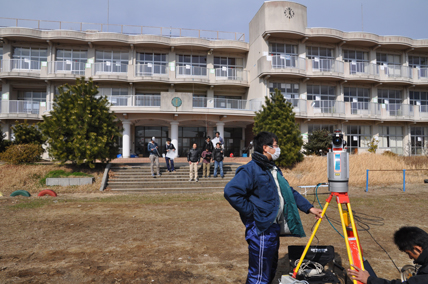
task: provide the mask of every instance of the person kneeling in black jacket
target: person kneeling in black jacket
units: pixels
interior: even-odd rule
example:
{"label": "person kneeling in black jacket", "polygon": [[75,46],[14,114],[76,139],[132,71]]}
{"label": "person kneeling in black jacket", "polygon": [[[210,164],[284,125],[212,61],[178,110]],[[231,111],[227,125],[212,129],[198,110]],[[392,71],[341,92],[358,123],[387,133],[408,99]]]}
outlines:
{"label": "person kneeling in black jacket", "polygon": [[413,276],[406,281],[402,282],[401,279],[393,280],[389,281],[384,279],[373,276],[370,276],[368,272],[357,267],[353,266],[355,270],[348,269],[348,273],[351,277],[352,280],[356,280],[366,284],[403,284],[424,284],[428,283],[428,233],[417,227],[403,227],[394,233],[394,242],[400,250],[406,253],[410,259],[413,259],[416,264],[422,265],[418,270],[415,276]]}

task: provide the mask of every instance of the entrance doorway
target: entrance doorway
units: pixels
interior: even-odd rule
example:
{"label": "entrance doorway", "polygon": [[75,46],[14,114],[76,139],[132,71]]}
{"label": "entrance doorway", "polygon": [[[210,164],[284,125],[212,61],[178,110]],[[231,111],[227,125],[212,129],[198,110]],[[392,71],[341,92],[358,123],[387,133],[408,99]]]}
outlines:
{"label": "entrance doorway", "polygon": [[143,157],[148,157],[149,155],[147,148],[150,141],[153,136],[155,137],[155,141],[159,146],[160,154],[164,153],[163,152],[163,148],[166,143],[166,139],[168,138],[168,127],[162,127],[140,126],[135,126],[135,151],[138,156],[143,155]]}

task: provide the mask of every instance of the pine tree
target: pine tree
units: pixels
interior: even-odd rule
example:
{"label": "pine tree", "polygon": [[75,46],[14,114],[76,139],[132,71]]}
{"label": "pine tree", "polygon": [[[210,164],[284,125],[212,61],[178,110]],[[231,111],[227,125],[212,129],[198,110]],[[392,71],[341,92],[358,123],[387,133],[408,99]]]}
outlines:
{"label": "pine tree", "polygon": [[303,160],[303,156],[300,151],[303,143],[299,126],[296,122],[292,104],[286,101],[284,97],[278,89],[275,89],[275,92],[271,94],[270,98],[265,97],[265,103],[260,111],[256,112],[256,116],[254,120],[255,121],[253,131],[256,134],[262,131],[266,131],[271,132],[277,135],[279,141],[277,141],[281,149],[281,154],[276,163],[279,166],[287,167]]}
{"label": "pine tree", "polygon": [[117,140],[121,135],[121,131],[117,124],[116,117],[113,112],[110,112],[108,100],[104,97],[97,98],[98,88],[93,82],[91,78],[86,83],[84,77],[76,80],[75,85],[66,85],[59,87],[59,95],[55,97],[53,109],[49,115],[43,116],[44,120],[40,126],[44,135],[48,136],[49,152],[52,157],[62,162],[71,161],[75,164],[80,165],[85,164],[92,168],[95,167],[95,161],[98,160],[105,163],[116,157],[119,151]]}
{"label": "pine tree", "polygon": [[303,145],[305,155],[326,155],[328,151],[328,150],[331,146],[332,141],[332,137],[329,132],[325,129],[321,129],[323,130],[318,130],[308,135],[308,142]]}
{"label": "pine tree", "polygon": [[29,125],[26,120],[23,121],[25,122],[21,123],[20,124],[17,120],[15,125],[11,127],[12,131],[14,135],[14,139],[13,144],[19,145],[24,144],[31,144],[40,145],[40,146],[45,143],[46,139],[44,138],[43,137],[42,133],[38,128],[38,124],[35,124]]}

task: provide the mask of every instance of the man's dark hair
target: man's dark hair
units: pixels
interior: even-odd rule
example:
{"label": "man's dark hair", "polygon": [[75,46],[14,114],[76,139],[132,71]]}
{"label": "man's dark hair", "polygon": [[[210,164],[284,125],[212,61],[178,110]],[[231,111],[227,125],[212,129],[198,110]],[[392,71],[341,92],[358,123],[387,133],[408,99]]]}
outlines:
{"label": "man's dark hair", "polygon": [[219,134],[221,133],[217,132],[214,134],[218,134],[221,135]]}
{"label": "man's dark hair", "polygon": [[254,151],[258,152],[262,154],[263,152],[263,146],[265,145],[272,146],[274,142],[274,140],[278,142],[278,139],[276,135],[272,133],[263,131],[265,132],[261,132],[256,135],[253,140],[254,147]]}
{"label": "man's dark hair", "polygon": [[167,138],[166,142],[167,140],[167,142],[171,142],[171,138]]}
{"label": "man's dark hair", "polygon": [[221,142],[217,142],[216,145],[221,145]]}
{"label": "man's dark hair", "polygon": [[206,139],[211,139],[211,137],[209,136],[207,136]]}
{"label": "man's dark hair", "polygon": [[407,251],[405,250],[413,251],[414,246],[420,246],[423,250],[428,249],[428,234],[423,230],[417,227],[402,227],[397,231],[395,232],[394,237],[394,243],[396,244],[400,251]]}

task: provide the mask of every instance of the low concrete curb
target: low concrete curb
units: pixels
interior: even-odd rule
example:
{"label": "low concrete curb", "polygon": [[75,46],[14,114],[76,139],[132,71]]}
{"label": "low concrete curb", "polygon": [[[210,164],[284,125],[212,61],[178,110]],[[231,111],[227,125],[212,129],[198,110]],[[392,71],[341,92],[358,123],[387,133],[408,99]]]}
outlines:
{"label": "low concrete curb", "polygon": [[61,186],[80,185],[91,184],[94,182],[95,178],[93,177],[87,177],[85,178],[47,178],[46,181],[46,185],[49,186],[53,186],[57,185]]}

